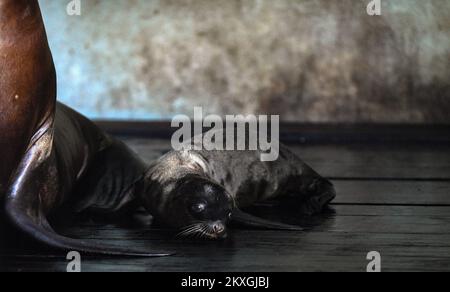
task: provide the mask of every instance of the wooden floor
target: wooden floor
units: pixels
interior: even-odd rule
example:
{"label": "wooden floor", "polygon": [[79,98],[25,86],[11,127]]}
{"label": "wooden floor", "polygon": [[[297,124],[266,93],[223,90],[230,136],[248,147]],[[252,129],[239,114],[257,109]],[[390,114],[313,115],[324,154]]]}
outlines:
{"label": "wooden floor", "polygon": [[[204,242],[173,240],[171,233],[160,229],[139,229],[89,223],[67,229],[64,233],[74,237],[96,239],[118,245],[131,245],[166,251],[176,251],[176,255],[164,258],[136,259],[98,258],[82,257],[82,271],[296,271],[365,271],[368,263],[366,256],[369,251],[378,251],[382,255],[382,271],[450,271],[450,146],[439,144],[350,144],[291,145],[295,152],[320,173],[332,179],[339,193],[330,211],[323,215],[298,222],[307,228],[306,232],[294,232],[233,230],[229,239],[223,242]],[[0,271],[65,271],[67,262],[64,256],[30,247],[19,247],[19,243],[3,238],[0,253]],[[170,146],[168,140],[152,140],[132,138],[126,141],[149,162],[168,150]]]}

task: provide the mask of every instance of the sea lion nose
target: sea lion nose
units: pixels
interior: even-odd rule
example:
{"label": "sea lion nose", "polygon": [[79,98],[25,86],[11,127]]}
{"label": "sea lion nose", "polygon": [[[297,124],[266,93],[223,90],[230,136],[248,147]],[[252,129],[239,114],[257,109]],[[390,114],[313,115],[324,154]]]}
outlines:
{"label": "sea lion nose", "polygon": [[225,230],[225,226],[221,223],[219,222],[215,222],[217,223],[214,223],[212,227],[213,231],[217,234],[223,233]]}

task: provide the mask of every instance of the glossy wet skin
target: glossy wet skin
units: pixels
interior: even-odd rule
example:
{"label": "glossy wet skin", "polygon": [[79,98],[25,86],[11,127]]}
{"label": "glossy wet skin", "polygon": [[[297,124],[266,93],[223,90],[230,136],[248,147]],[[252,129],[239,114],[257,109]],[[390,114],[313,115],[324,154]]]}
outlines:
{"label": "glossy wet skin", "polygon": [[207,239],[222,239],[227,237],[227,230],[226,225],[231,216],[233,208],[233,202],[232,198],[223,187],[209,180],[199,177],[193,177],[187,178],[181,182],[173,193],[168,205],[170,209],[165,213],[170,215],[167,221],[171,226],[179,230],[178,236],[187,237],[197,237]]}
{"label": "glossy wet skin", "polygon": [[11,178],[26,150],[31,137],[36,133],[42,123],[53,111],[56,98],[56,77],[50,51],[48,45],[37,0],[0,0],[0,70],[1,74],[0,83],[0,148],[2,155],[2,161],[0,165],[0,202],[5,194]]}

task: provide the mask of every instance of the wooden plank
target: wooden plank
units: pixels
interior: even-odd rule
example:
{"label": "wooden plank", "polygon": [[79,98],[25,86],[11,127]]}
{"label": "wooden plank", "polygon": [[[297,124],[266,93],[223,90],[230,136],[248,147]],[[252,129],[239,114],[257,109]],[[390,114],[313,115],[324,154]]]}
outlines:
{"label": "wooden plank", "polygon": [[[341,205],[332,207],[335,211],[335,216],[378,216],[411,217],[416,218],[416,220],[421,220],[421,218],[430,218],[441,217],[446,218],[450,217],[450,207],[446,206],[437,207],[411,206],[404,206],[364,205]],[[326,217],[326,215],[322,215]]]}
{"label": "wooden plank", "polygon": [[446,147],[424,147],[415,145],[407,146],[362,145],[338,146],[319,146],[296,147],[292,147],[293,151],[297,153],[300,157],[323,175],[328,177],[341,178],[390,179],[450,179],[450,148]]}
{"label": "wooden plank", "polygon": [[[306,232],[289,232],[233,229],[229,239],[223,242],[201,242],[189,240],[176,240],[164,230],[122,229],[110,225],[101,227],[87,224],[65,230],[67,234],[76,237],[96,239],[122,246],[137,246],[154,250],[175,250],[178,254],[172,257],[155,259],[117,259],[85,258],[83,265],[84,271],[271,271],[364,271],[367,264],[365,257],[368,252],[374,250],[382,253],[383,271],[450,271],[450,207],[384,206],[336,206],[334,212],[302,221],[310,230]],[[67,263],[63,256],[47,255],[34,257],[34,251],[22,252],[13,249],[1,251],[0,270],[64,270]]]}
{"label": "wooden plank", "polygon": [[405,234],[450,234],[450,207],[429,207],[407,206],[385,206],[345,205],[332,206],[332,210],[327,213],[318,216],[294,219],[293,214],[290,215],[285,212],[275,210],[275,208],[262,206],[253,208],[255,214],[279,221],[281,220],[287,223],[300,225],[311,231],[327,231],[353,233],[355,232],[376,233]]}
{"label": "wooden plank", "polygon": [[[185,243],[178,245],[178,254],[172,257],[148,259],[121,259],[82,257],[82,271],[152,271],[228,272],[301,271],[365,271],[367,263],[366,258],[367,253],[371,251],[377,251],[381,253],[383,271],[450,271],[449,240],[449,235],[432,235],[425,237],[418,235],[373,234],[357,233],[350,234],[342,233],[312,232],[295,239],[285,233],[273,232],[261,232],[256,238],[252,232],[246,238],[244,231],[240,235],[240,240],[231,244]],[[25,271],[64,271],[67,264],[66,258],[62,255],[58,257],[43,258],[23,257],[1,257],[0,271],[20,270]],[[171,246],[171,243],[165,243],[164,246]]]}
{"label": "wooden plank", "polygon": [[334,181],[333,182],[336,188],[338,195],[333,203],[346,204],[384,204],[407,205],[450,205],[450,182],[409,181]]}
{"label": "wooden plank", "polygon": [[[365,179],[387,179],[410,180],[450,180],[450,147],[446,146],[396,145],[320,145],[306,146],[290,145],[291,149],[315,169],[324,176],[333,178],[344,179],[358,178]],[[126,143],[147,161],[152,161],[171,149],[170,140],[152,139],[125,139]]]}
{"label": "wooden plank", "polygon": [[[405,143],[410,144],[417,143],[432,145],[437,143],[442,144],[450,144],[450,125],[429,125],[373,124],[319,124],[297,123],[281,122],[280,127],[280,140],[284,142],[290,142],[303,144],[322,143],[344,144],[355,143],[375,144],[380,143],[384,144],[389,143],[394,144]],[[170,139],[177,128],[172,128],[170,121],[158,121],[149,122],[135,121],[131,122],[119,121],[95,121],[101,128],[111,134],[132,137],[137,137],[166,139]]]}
{"label": "wooden plank", "polygon": [[[450,234],[450,207],[383,206],[338,206],[332,206],[333,211],[323,215],[304,218],[294,218],[293,215],[281,214],[264,207],[258,210],[253,210],[259,215],[263,214],[267,217],[273,220],[281,220],[293,224],[297,224],[308,229],[308,231],[319,232],[327,231],[351,233],[352,232],[410,234]],[[83,227],[81,228],[74,228],[69,230],[69,235],[82,238],[103,239],[118,239],[122,238],[141,239],[144,237],[148,237],[153,240],[159,240],[163,241],[172,235],[164,230],[154,230],[128,229],[116,234],[114,230],[111,226],[96,228],[95,229]],[[257,237],[257,234],[265,231],[259,231],[252,234]]]}

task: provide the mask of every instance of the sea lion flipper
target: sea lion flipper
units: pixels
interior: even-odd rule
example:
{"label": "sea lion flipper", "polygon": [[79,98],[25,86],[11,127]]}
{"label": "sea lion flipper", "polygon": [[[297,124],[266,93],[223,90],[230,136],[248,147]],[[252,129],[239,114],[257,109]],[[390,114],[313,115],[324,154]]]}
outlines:
{"label": "sea lion flipper", "polygon": [[310,216],[321,213],[326,207],[336,196],[336,191],[333,183],[329,180],[321,176],[310,167],[304,163],[303,168],[303,184],[301,190],[292,196],[291,199],[294,199],[294,203],[288,200],[288,205],[295,206],[299,206],[298,213],[302,215]]}
{"label": "sea lion flipper", "polygon": [[236,224],[241,225],[248,227],[261,229],[274,230],[299,231],[303,231],[302,227],[275,222],[261,218],[255,216],[242,211],[242,210],[236,208],[233,212],[232,216],[231,221]]}
{"label": "sea lion flipper", "polygon": [[23,231],[37,240],[49,246],[65,251],[75,251],[97,255],[120,256],[143,257],[162,257],[172,255],[169,253],[154,253],[141,250],[124,248],[110,245],[106,245],[102,242],[88,241],[70,238],[62,236],[56,233],[50,228],[48,223],[45,218],[42,217],[38,218],[38,222],[36,222],[35,218],[28,215],[26,211],[17,206],[12,201],[7,204],[7,214],[11,221]]}
{"label": "sea lion flipper", "polygon": [[52,168],[55,164],[55,157],[52,151],[53,131],[53,118],[49,117],[40,129],[39,133],[36,133],[15,174],[6,197],[5,208],[5,212],[10,221],[21,230],[38,241],[58,249],[66,251],[75,251],[101,255],[137,256],[148,257],[165,256],[169,253],[157,253],[105,245],[104,243],[99,243],[69,238],[60,235],[53,231],[47,220],[45,211],[48,206],[49,202],[55,203],[58,199],[58,188],[55,184],[57,174]]}

